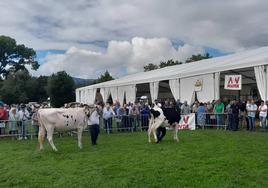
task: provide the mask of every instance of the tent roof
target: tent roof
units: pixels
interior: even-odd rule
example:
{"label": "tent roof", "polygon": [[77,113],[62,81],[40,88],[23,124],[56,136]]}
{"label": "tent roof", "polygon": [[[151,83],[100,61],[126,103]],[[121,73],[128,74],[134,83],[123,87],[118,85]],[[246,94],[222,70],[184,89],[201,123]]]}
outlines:
{"label": "tent roof", "polygon": [[257,49],[245,51],[229,55],[214,58],[206,59],[199,61],[172,66],[167,67],[151,71],[145,72],[141,72],[134,74],[128,75],[118,79],[84,87],[78,89],[78,90],[88,88],[86,89],[109,87],[127,85],[145,83],[156,81],[166,80],[178,78],[182,78],[200,75],[205,74],[225,71],[238,69],[268,64],[268,47],[262,47]]}

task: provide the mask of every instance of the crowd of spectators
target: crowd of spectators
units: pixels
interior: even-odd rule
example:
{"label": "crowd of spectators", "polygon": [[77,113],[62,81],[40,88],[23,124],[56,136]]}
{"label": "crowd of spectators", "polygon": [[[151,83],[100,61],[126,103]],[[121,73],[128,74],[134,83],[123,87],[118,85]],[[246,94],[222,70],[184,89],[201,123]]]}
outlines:
{"label": "crowd of spectators", "polygon": [[[235,100],[223,101],[220,99],[205,103],[196,101],[192,104],[190,104],[186,101],[182,102],[173,100],[157,100],[157,103],[161,103],[162,108],[175,108],[182,115],[186,115],[192,113],[196,113],[196,123],[197,127],[201,127],[208,126],[212,127],[214,126],[218,129],[226,129],[235,131],[241,129],[245,128],[250,131],[254,131],[256,128],[256,122],[260,122],[259,125],[263,130],[266,130],[268,121],[267,110],[268,101],[256,101],[252,100],[244,101]],[[116,128],[120,131],[128,131],[132,130],[136,131],[139,126],[144,129],[148,128],[150,112],[150,107],[148,103],[141,103],[139,102],[122,105],[118,102],[112,105],[110,104],[103,105],[103,112],[104,126],[106,131],[112,132],[112,119],[114,118],[116,122]]]}
{"label": "crowd of spectators", "polygon": [[16,137],[20,140],[24,139],[28,139],[28,132],[29,124],[31,124],[35,131],[36,136],[38,131],[38,130],[37,109],[39,108],[34,108],[34,106],[22,104],[17,104],[7,105],[2,102],[0,102],[0,135],[4,135],[8,134],[11,135],[16,135]]}
{"label": "crowd of spectators", "polygon": [[[162,108],[175,108],[178,113],[182,115],[186,115],[191,113],[195,113],[197,127],[214,126],[218,129],[226,128],[234,131],[245,128],[250,131],[256,131],[256,121],[262,130],[267,130],[268,116],[267,117],[268,107],[267,109],[268,101],[258,101],[250,100],[246,101],[230,100],[231,101],[214,100],[210,102],[204,103],[196,101],[192,104],[188,104],[187,101],[182,102],[173,100],[160,100],[160,99],[154,102],[161,103]],[[104,104],[100,103],[102,107],[102,119],[104,129],[110,133],[116,130],[120,132],[128,131],[147,130],[149,125],[150,111],[151,106],[146,102],[138,102],[121,105],[118,101],[113,104],[109,103]],[[17,135],[18,140],[28,139],[28,124],[31,124],[36,136],[38,132],[37,108],[35,108],[31,105],[20,104],[20,105],[14,104],[10,106],[0,102],[0,135],[10,134],[13,135]]]}

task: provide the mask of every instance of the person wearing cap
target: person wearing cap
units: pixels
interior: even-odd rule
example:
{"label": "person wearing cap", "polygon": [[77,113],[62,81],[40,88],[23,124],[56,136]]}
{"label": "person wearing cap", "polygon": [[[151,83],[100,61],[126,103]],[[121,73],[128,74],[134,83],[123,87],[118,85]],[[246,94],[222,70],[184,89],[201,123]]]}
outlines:
{"label": "person wearing cap", "polygon": [[19,140],[22,140],[24,138],[26,141],[27,137],[27,127],[26,122],[30,117],[30,115],[27,109],[26,110],[26,106],[25,104],[21,104],[20,108],[21,106],[21,108],[18,113],[19,115],[19,119],[21,128]]}

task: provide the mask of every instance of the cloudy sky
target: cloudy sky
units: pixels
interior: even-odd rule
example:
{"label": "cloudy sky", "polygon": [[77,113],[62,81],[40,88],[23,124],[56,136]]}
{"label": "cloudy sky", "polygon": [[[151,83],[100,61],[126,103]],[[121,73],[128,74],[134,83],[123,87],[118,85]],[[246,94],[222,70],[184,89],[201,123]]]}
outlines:
{"label": "cloudy sky", "polygon": [[15,38],[17,42],[33,48],[37,51],[38,59],[41,64],[40,69],[32,75],[49,75],[54,72],[64,70],[73,76],[85,78],[96,78],[106,70],[110,71],[114,77],[119,77],[124,75],[142,71],[145,64],[154,63],[173,58],[182,62],[193,54],[208,52],[215,56],[268,45],[268,10],[268,0],[227,0],[223,1],[207,0],[198,1],[194,0],[103,0],[14,0],[0,0],[0,35],[6,35]]}

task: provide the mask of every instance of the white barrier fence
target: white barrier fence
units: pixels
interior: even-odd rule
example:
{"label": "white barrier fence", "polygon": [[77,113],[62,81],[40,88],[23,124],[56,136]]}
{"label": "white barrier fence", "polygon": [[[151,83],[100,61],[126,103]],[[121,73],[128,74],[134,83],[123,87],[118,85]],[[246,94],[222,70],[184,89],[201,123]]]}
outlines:
{"label": "white barrier fence", "polygon": [[[125,115],[121,116],[113,116],[107,119],[100,118],[100,129],[108,134],[115,132],[127,132],[146,131],[149,126],[149,115]],[[181,119],[179,124],[178,129],[186,129],[195,130],[197,126],[203,128],[208,127],[214,127],[226,129],[228,125],[228,114],[215,114],[211,113],[211,114],[206,113],[202,114],[196,114],[192,113],[187,115],[181,115]],[[0,121],[0,137],[27,138],[32,138],[38,135],[39,125],[30,120],[24,121]]]}

